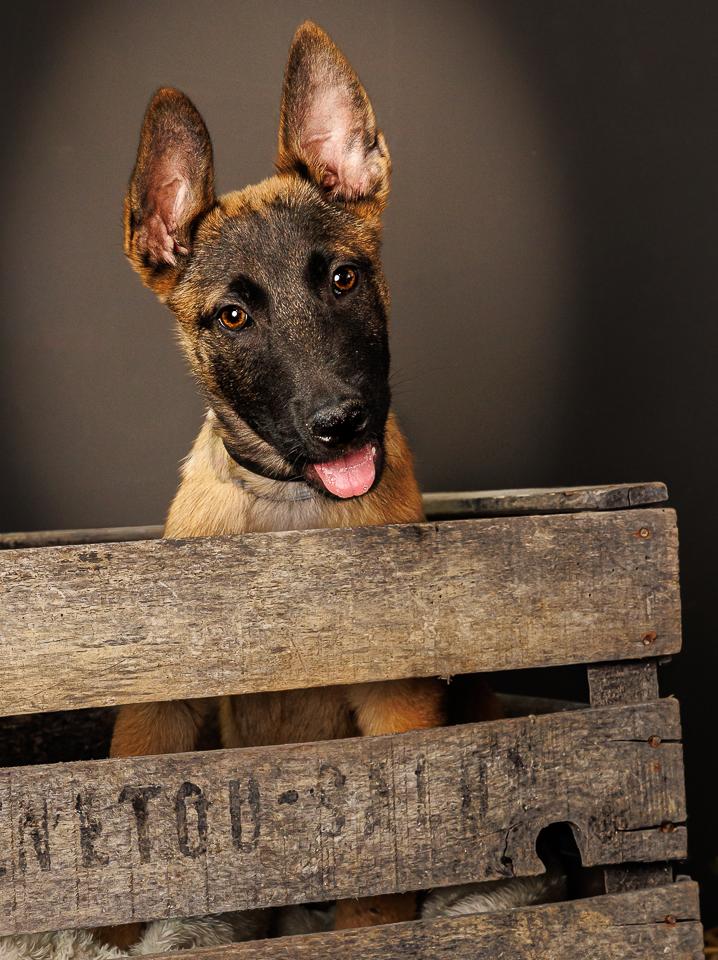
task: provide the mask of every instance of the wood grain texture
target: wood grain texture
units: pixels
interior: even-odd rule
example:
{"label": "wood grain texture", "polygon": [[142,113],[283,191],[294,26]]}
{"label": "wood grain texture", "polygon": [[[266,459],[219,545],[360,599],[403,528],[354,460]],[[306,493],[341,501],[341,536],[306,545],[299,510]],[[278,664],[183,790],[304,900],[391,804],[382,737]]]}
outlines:
{"label": "wood grain texture", "polygon": [[[424,509],[428,518],[490,516],[615,509],[665,502],[668,498],[667,488],[662,482],[606,485],[594,487],[545,488],[492,491],[479,491],[427,493],[423,495]],[[13,532],[0,534],[0,549],[145,540],[162,537],[162,525],[141,526],[47,531]]]}
{"label": "wood grain texture", "polygon": [[657,699],[659,695],[657,664],[655,660],[596,665],[587,667],[588,680],[591,705],[600,706],[621,703],[642,702]]}
{"label": "wood grain texture", "polygon": [[165,699],[174,699],[419,676],[444,675],[672,654],[681,648],[676,519],[671,509],[644,509],[602,513],[476,520],[242,536],[5,551],[0,553],[0,716]]}
{"label": "wood grain texture", "polygon": [[672,864],[664,863],[643,864],[639,863],[623,864],[603,867],[605,893],[618,893],[630,890],[638,890],[647,888],[665,886],[673,881],[674,872]]}
{"label": "wood grain texture", "polygon": [[534,848],[538,833],[551,822],[571,822],[584,865],[682,858],[686,849],[682,753],[677,703],[669,699],[648,704],[605,708],[344,741],[6,769],[0,772],[0,933],[28,932],[57,927],[96,925],[409,890],[543,872]]}
{"label": "wood grain texture", "polygon": [[435,517],[457,517],[519,515],[623,509],[664,502],[668,499],[668,492],[664,483],[648,483],[618,484],[614,485],[543,488],[465,492],[430,493],[423,495],[426,514]]}
{"label": "wood grain texture", "polygon": [[[650,890],[605,896],[496,913],[469,916],[246,943],[190,951],[181,955],[188,960],[363,960],[576,960],[583,957],[601,960],[703,960],[703,936],[699,913],[697,884],[684,882]],[[147,960],[159,960],[157,954]]]}
{"label": "wood grain texture", "polygon": [[82,545],[102,543],[127,542],[156,539],[162,537],[163,525],[136,526],[96,528],[9,532],[0,534],[0,550],[7,549],[31,548],[70,545]]}
{"label": "wood grain texture", "polygon": [[[659,694],[657,663],[655,659],[643,661],[602,664],[590,666],[587,671],[591,706],[595,707],[617,704],[649,702],[658,698]],[[629,863],[602,867],[604,889],[606,893],[621,892],[625,890],[664,885],[673,879],[672,865],[666,863],[646,864]]]}

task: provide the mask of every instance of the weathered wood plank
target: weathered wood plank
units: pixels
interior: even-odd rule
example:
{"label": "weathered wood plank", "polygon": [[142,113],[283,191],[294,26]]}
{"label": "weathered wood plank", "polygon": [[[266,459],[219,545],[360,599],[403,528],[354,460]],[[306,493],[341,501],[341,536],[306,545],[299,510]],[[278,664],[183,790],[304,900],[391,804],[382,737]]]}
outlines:
{"label": "weathered wood plank", "polygon": [[652,660],[623,663],[603,664],[588,667],[588,680],[591,705],[598,706],[634,702],[643,702],[659,698],[659,690],[656,660]]}
{"label": "weathered wood plank", "polygon": [[[657,664],[655,659],[644,661],[600,664],[589,667],[587,671],[591,706],[646,702],[657,699],[659,695]],[[604,891],[610,893],[653,886],[661,886],[671,881],[673,876],[672,867],[668,863],[646,864],[629,863],[602,867]]]}
{"label": "weathered wood plank", "polygon": [[685,808],[678,708],[675,700],[420,731],[389,737],[8,769],[0,772],[0,933],[28,932],[55,927],[83,926],[383,893],[542,872],[534,847],[539,831],[552,822],[571,822],[584,865],[639,860],[675,859],[685,856]]}
{"label": "weathered wood plank", "polygon": [[[606,485],[594,487],[544,488],[497,491],[481,491],[425,493],[423,497],[425,511],[428,518],[490,516],[621,509],[664,502],[668,499],[667,487],[662,482]],[[0,549],[145,540],[162,537],[162,525],[141,526],[47,531],[13,532],[0,534]]]}
{"label": "weathered wood plank", "polygon": [[500,710],[499,716],[508,718],[515,717],[526,717],[532,715],[540,715],[564,712],[587,708],[589,704],[578,701],[572,701],[546,697],[541,697],[526,695],[510,694],[497,692],[495,696]]}
{"label": "weathered wood plank", "polygon": [[396,678],[476,672],[631,658],[677,652],[681,644],[675,515],[671,509],[646,510],[249,535],[241,537],[5,551],[0,554],[0,715]]}
{"label": "weathered wood plank", "polygon": [[[696,883],[684,882],[650,890],[598,897],[489,914],[475,914],[469,916],[253,942],[183,952],[185,960],[367,960],[516,960],[573,960],[583,956],[596,960],[703,960],[703,940]],[[158,954],[146,960],[159,960]]]}
{"label": "weathered wood plank", "polygon": [[604,867],[605,893],[618,893],[630,890],[637,890],[663,886],[673,881],[673,868],[671,864],[665,863],[647,864],[633,863]]}
{"label": "weathered wood plank", "polygon": [[594,486],[564,487],[465,492],[429,493],[424,495],[424,504],[427,515],[435,517],[460,517],[516,515],[623,509],[664,502],[668,499],[668,492],[664,483],[648,483],[620,484]]}
{"label": "weathered wood plank", "polygon": [[30,548],[70,545],[84,545],[158,539],[162,536],[163,525],[137,526],[53,530],[0,533],[0,550],[7,549]]}

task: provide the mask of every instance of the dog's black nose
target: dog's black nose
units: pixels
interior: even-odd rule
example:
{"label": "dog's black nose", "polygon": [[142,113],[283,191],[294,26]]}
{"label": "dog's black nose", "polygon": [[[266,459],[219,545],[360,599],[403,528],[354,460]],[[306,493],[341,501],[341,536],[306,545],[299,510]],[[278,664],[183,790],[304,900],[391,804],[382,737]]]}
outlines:
{"label": "dog's black nose", "polygon": [[324,406],[314,413],[307,424],[314,439],[328,447],[337,447],[350,443],[359,436],[366,427],[369,419],[368,412],[361,402],[354,400],[345,401]]}

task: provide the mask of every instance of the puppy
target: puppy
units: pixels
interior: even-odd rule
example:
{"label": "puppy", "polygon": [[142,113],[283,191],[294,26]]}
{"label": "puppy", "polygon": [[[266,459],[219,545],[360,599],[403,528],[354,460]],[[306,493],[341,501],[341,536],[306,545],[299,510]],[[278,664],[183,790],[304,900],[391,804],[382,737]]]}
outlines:
{"label": "puppy", "polygon": [[[309,21],[300,26],[292,42],[284,81],[275,177],[217,198],[214,188],[212,146],[205,124],[188,97],[168,87],[155,93],[145,115],[136,162],[125,203],[125,253],[144,282],[176,315],[181,344],[209,411],[182,471],[182,481],[169,512],[164,535],[173,538],[420,521],[424,517],[410,452],[390,407],[387,288],[380,261],[381,219],[389,191],[390,157],[367,94],[344,56],[321,29]],[[401,681],[223,698],[218,706],[222,745],[234,747],[396,733],[443,723],[442,684],[432,680]],[[115,757],[189,751],[196,747],[202,725],[215,704],[191,701],[128,705],[119,711],[110,754]],[[413,918],[415,899],[410,895],[339,902],[335,916],[338,928]],[[114,940],[132,940],[138,931],[125,928]]]}

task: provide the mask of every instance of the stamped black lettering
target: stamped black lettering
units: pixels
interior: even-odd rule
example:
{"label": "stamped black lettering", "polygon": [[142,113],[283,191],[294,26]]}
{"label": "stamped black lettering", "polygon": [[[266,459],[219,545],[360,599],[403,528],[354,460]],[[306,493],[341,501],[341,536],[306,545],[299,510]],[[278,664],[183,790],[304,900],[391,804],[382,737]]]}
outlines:
{"label": "stamped black lettering", "polygon": [[[255,778],[251,776],[247,780],[246,795],[246,802],[242,796],[242,781],[235,779],[229,781],[229,799],[231,830],[232,840],[235,848],[244,852],[250,852],[257,847],[261,829],[260,792],[259,785]],[[247,810],[246,817],[242,810],[246,806]]]}
{"label": "stamped black lettering", "polygon": [[386,776],[386,762],[369,764],[369,803],[365,816],[364,833],[365,837],[369,837],[378,829],[382,827],[382,820],[389,822],[388,807],[390,799],[390,791]]}
{"label": "stamped black lettering", "polygon": [[426,757],[422,754],[417,758],[417,762],[415,767],[416,793],[417,817],[417,823],[421,826],[426,825],[428,814],[428,789],[426,769]]}
{"label": "stamped black lettering", "polygon": [[40,814],[29,804],[19,817],[19,838],[18,861],[20,869],[23,873],[27,870],[27,840],[28,834],[31,841],[37,861],[42,871],[49,871],[51,867],[51,862],[49,838],[49,828],[48,805],[47,800],[43,800]]}
{"label": "stamped black lettering", "polygon": [[134,812],[136,825],[138,847],[141,863],[149,863],[151,858],[151,848],[149,828],[149,801],[161,794],[161,786],[152,785],[145,787],[135,787],[125,786],[120,793],[118,799],[120,803],[129,801]]}
{"label": "stamped black lettering", "polygon": [[100,838],[103,829],[102,824],[92,812],[94,797],[94,791],[88,790],[84,793],[77,793],[75,807],[78,814],[80,827],[80,841],[83,867],[106,866],[109,861],[108,855],[100,852],[96,849],[95,843]]}
{"label": "stamped black lettering", "polygon": [[[208,802],[201,788],[192,782],[186,781],[180,785],[175,798],[175,806],[177,837],[180,850],[183,855],[194,859],[206,852],[207,848],[208,822],[207,812],[208,808]],[[188,822],[188,805],[194,810],[196,819],[196,839],[190,844]]]}
{"label": "stamped black lettering", "polygon": [[488,809],[488,797],[487,768],[485,760],[475,750],[462,755],[460,765],[461,817],[465,828],[474,833],[478,831],[482,819],[486,816]]}
{"label": "stamped black lettering", "polygon": [[346,817],[341,811],[345,792],[346,778],[337,767],[325,762],[320,765],[319,774],[319,790],[320,806],[330,812],[330,816],[326,821],[323,816],[320,831],[325,836],[335,837],[340,835],[346,822]]}

